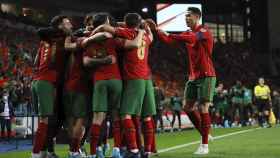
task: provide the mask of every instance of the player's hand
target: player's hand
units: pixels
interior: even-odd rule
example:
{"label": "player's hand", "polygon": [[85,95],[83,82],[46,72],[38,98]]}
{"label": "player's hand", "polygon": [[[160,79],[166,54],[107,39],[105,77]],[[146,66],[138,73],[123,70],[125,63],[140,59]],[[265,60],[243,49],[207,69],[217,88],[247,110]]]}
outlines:
{"label": "player's hand", "polygon": [[169,36],[169,33],[166,32],[162,30],[160,30],[160,32],[167,36]]}
{"label": "player's hand", "polygon": [[111,64],[115,64],[117,60],[115,56],[114,55],[110,55],[107,57],[111,59]]}
{"label": "player's hand", "polygon": [[157,24],[151,19],[146,19],[145,22],[149,27],[151,30],[155,31],[157,28]]}

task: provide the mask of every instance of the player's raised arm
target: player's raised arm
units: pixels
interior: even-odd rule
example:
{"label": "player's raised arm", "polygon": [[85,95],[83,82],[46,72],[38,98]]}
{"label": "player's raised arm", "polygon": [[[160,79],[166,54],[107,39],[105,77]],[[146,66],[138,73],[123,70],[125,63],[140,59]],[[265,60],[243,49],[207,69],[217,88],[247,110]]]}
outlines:
{"label": "player's raised arm", "polygon": [[132,40],[125,40],[124,47],[124,48],[128,49],[139,48],[142,46],[142,42],[145,31],[145,30],[140,29],[136,37],[137,38],[135,38]]}
{"label": "player's raised arm", "polygon": [[88,46],[88,44],[92,43],[93,42],[102,41],[106,39],[114,37],[109,33],[107,32],[99,32],[87,38],[82,38],[82,40],[79,40],[74,42],[72,41],[72,37],[70,36],[66,37],[65,40],[64,46],[66,50],[71,51],[71,50],[75,50],[79,48],[84,48]]}
{"label": "player's raised arm", "polygon": [[177,41],[181,41],[189,44],[194,44],[196,42],[197,38],[195,33],[191,32],[184,32],[186,33],[176,34],[170,34],[169,37]]}
{"label": "player's raised arm", "polygon": [[152,31],[156,32],[156,33],[161,41],[168,44],[173,46],[177,46],[177,42],[176,44],[177,41],[174,39],[169,37],[169,33],[166,32],[158,28],[156,23],[151,19],[146,19],[145,21],[151,30]]}
{"label": "player's raised arm", "polygon": [[150,27],[148,21],[147,23],[145,19],[144,21],[143,19],[142,24],[145,30],[148,35],[149,38],[152,43],[153,40],[153,35]]}

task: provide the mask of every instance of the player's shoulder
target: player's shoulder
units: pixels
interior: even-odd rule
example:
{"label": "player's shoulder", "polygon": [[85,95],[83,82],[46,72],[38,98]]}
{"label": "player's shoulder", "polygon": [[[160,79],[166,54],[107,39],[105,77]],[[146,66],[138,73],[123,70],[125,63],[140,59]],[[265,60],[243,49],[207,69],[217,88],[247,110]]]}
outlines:
{"label": "player's shoulder", "polygon": [[133,29],[125,27],[117,27],[116,29],[119,31],[132,32],[133,32]]}
{"label": "player's shoulder", "polygon": [[204,33],[205,32],[210,32],[210,30],[208,26],[203,24],[202,24],[199,29],[199,31]]}

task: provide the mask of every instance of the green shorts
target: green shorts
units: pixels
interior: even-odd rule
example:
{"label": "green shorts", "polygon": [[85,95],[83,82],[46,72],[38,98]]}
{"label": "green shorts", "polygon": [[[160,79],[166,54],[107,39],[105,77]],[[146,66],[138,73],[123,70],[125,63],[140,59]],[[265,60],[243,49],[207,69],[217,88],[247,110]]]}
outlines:
{"label": "green shorts", "polygon": [[31,94],[32,104],[32,108],[35,112],[37,115],[38,111],[38,99],[36,93],[36,84],[37,80],[33,80],[31,84]]}
{"label": "green shorts", "polygon": [[144,117],[151,116],[156,114],[156,110],[154,92],[153,84],[151,80],[146,80],[140,79],[138,80],[129,80],[124,83],[124,90],[122,98],[121,109],[120,113],[123,116],[127,114],[134,115],[136,115]]}
{"label": "green shorts", "polygon": [[110,109],[119,110],[120,106],[121,97],[122,93],[122,81],[120,80],[113,79],[111,80],[102,80],[96,81],[94,85],[93,98],[93,112],[108,112],[112,110]]}
{"label": "green shorts", "polygon": [[48,116],[53,115],[54,111],[55,95],[56,88],[55,88],[53,84],[48,81],[41,80],[37,80],[32,82],[32,95],[33,105],[38,107],[38,110],[39,116]]}
{"label": "green shorts", "polygon": [[79,92],[69,91],[65,91],[63,99],[64,111],[67,117],[82,118],[86,116],[87,114],[87,104],[88,106],[87,96],[84,94]]}
{"label": "green shorts", "polygon": [[203,102],[211,102],[213,101],[214,91],[215,91],[216,77],[207,77],[202,79],[192,80],[187,82],[185,88],[185,96],[186,100],[196,101]]}

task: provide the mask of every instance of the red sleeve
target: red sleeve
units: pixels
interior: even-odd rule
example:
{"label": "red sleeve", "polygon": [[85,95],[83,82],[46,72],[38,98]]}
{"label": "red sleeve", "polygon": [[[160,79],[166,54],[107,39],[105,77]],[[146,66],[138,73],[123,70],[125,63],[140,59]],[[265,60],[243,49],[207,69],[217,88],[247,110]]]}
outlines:
{"label": "red sleeve", "polygon": [[170,34],[169,37],[175,40],[176,40],[188,43],[189,44],[194,44],[197,39],[196,34],[191,32],[184,32],[186,33],[176,34]]}
{"label": "red sleeve", "polygon": [[115,31],[115,35],[118,37],[129,39],[131,39],[135,38],[134,33],[130,30],[126,28],[117,27]]}
{"label": "red sleeve", "polygon": [[176,41],[171,38],[159,30],[157,30],[157,33],[160,39],[161,40],[166,43],[169,44],[174,44]]}
{"label": "red sleeve", "polygon": [[212,36],[210,32],[207,28],[201,28],[196,34],[197,40],[205,40],[213,38],[212,37]]}

